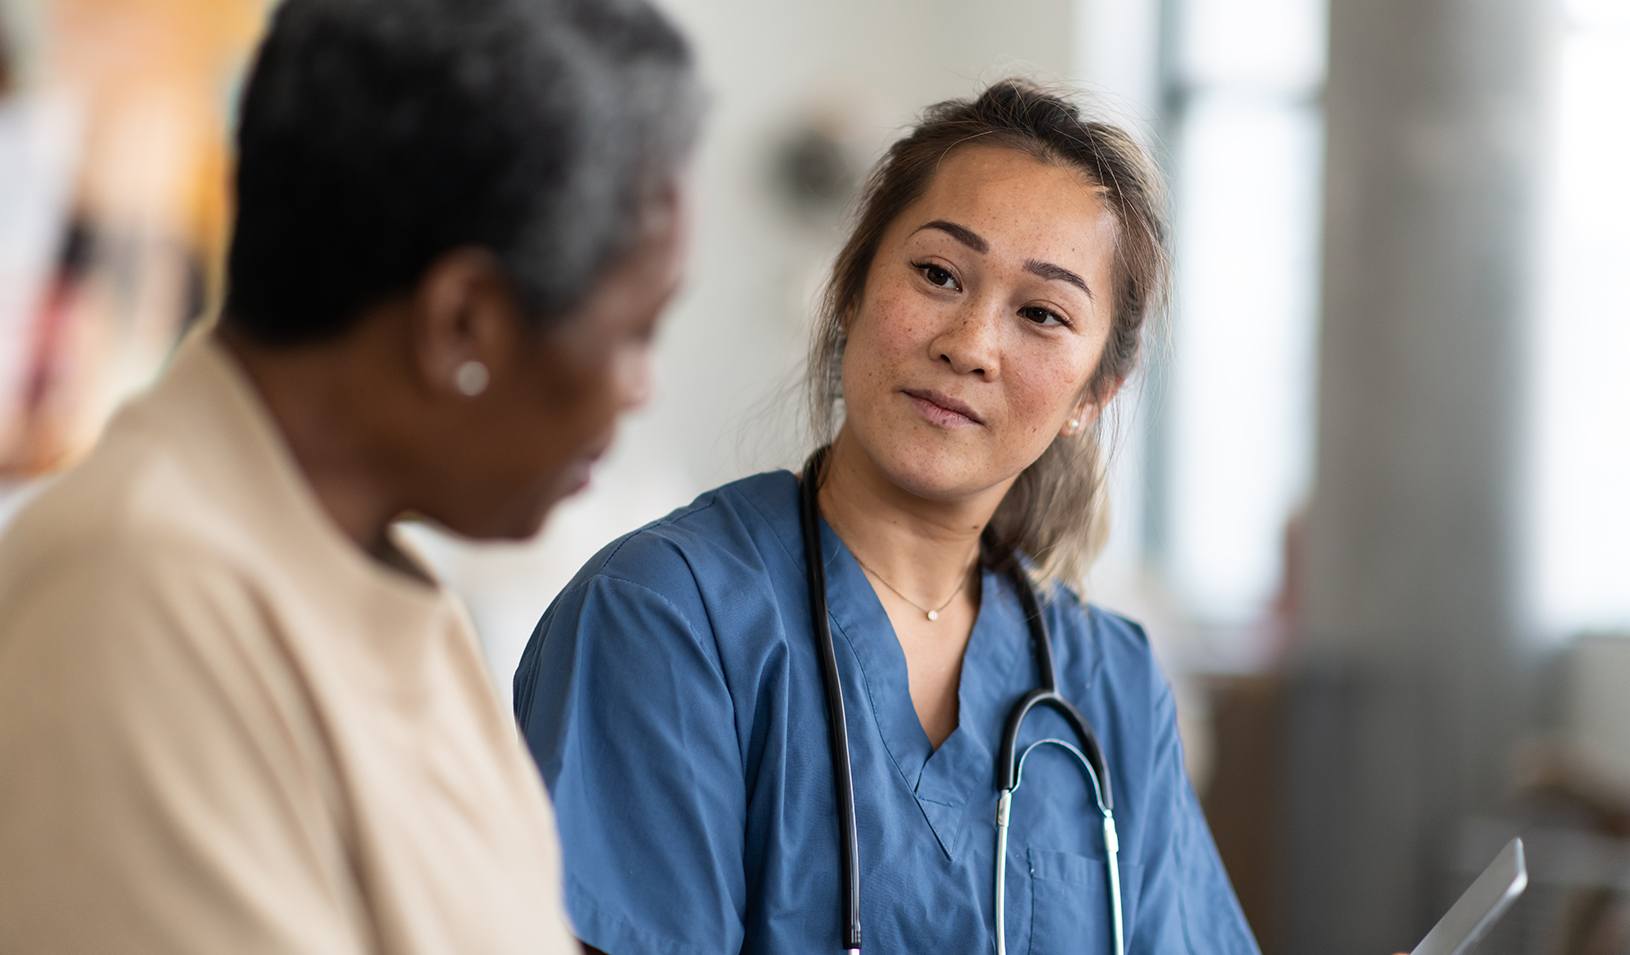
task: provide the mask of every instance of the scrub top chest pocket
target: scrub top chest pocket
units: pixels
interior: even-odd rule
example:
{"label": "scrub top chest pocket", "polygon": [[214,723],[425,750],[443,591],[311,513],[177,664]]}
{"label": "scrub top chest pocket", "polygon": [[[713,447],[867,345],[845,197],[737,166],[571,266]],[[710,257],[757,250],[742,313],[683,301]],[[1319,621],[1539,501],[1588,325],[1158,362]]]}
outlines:
{"label": "scrub top chest pocket", "polygon": [[[1113,928],[1104,858],[1033,847],[1027,849],[1023,861],[1029,892],[1014,891],[1018,886],[1010,887],[1009,912],[1028,899],[1028,920],[1009,918],[1009,952],[1028,952],[1034,955],[1095,955],[1112,951]],[[1136,922],[1140,870],[1122,855],[1119,862],[1123,910],[1128,931]],[[1018,932],[1028,924],[1028,945]],[[1013,858],[1009,864],[1017,868],[1021,859]],[[1127,937],[1128,951],[1132,950],[1132,938]]]}

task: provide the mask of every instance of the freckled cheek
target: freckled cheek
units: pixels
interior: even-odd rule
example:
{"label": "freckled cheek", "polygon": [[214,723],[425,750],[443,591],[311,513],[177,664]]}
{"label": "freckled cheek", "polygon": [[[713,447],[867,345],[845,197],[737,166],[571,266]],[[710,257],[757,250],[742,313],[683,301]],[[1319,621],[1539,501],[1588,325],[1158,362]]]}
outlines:
{"label": "freckled cheek", "polygon": [[910,295],[902,290],[883,290],[871,301],[863,320],[867,322],[870,335],[879,351],[895,353],[908,351],[920,343],[923,338],[931,333],[931,316],[924,313]]}
{"label": "freckled cheek", "polygon": [[932,317],[915,307],[911,295],[895,290],[881,290],[868,298],[851,334],[846,356],[846,363],[856,363],[856,370],[863,370],[868,378],[890,375],[897,368],[925,349],[927,340],[932,336]]}
{"label": "freckled cheek", "polygon": [[1015,438],[1021,436],[1027,442],[1053,433],[1056,418],[1061,417],[1069,403],[1073,401],[1079,389],[1077,381],[1080,375],[1072,362],[1048,356],[1035,356],[1028,360],[1009,364],[1008,375],[1008,405],[1013,421],[1020,426],[1015,429]]}

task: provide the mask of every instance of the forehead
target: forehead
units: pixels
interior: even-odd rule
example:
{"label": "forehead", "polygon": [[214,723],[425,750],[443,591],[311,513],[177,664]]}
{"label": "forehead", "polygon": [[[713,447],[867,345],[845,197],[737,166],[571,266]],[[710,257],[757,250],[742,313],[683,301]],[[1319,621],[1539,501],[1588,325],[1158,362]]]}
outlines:
{"label": "forehead", "polygon": [[1003,146],[967,145],[951,151],[941,161],[922,196],[903,212],[894,225],[906,236],[925,222],[943,218],[971,229],[990,243],[992,255],[1022,258],[1043,258],[1069,267],[1094,271],[1108,260],[1115,240],[1115,224],[1101,195],[1102,189],[1082,171],[1066,164],[1042,161],[1023,151]]}

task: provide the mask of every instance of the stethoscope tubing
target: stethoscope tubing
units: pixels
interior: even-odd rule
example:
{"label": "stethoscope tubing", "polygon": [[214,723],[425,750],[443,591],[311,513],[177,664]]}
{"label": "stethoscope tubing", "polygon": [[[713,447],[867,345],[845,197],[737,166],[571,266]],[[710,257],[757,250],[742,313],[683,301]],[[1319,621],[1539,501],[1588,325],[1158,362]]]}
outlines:
{"label": "stethoscope tubing", "polygon": [[842,893],[843,937],[846,954],[859,955],[861,949],[860,870],[854,789],[844,701],[833,639],[826,610],[824,561],[820,544],[816,477],[826,455],[824,449],[814,454],[806,466],[801,503],[804,548],[811,603],[811,615],[822,667],[839,829],[840,853],[844,875]]}

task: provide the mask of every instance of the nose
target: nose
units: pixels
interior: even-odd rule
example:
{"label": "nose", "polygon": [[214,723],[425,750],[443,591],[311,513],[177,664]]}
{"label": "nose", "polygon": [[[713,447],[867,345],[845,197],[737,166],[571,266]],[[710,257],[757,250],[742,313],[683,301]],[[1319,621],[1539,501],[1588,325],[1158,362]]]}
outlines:
{"label": "nose", "polygon": [[994,379],[999,374],[1000,356],[999,342],[1001,309],[997,304],[971,300],[953,315],[948,323],[930,342],[930,356],[933,360],[946,363],[957,374],[974,375],[986,380]]}

